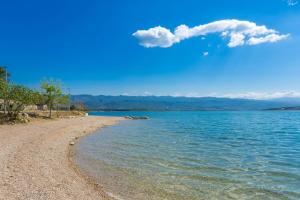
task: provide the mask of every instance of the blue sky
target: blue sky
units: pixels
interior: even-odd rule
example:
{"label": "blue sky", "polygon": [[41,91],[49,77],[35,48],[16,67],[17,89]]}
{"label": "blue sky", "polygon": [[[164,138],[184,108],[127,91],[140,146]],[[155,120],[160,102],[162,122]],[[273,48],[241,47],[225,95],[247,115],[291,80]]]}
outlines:
{"label": "blue sky", "polygon": [[[73,94],[149,95],[222,96],[264,98],[281,96],[300,96],[300,6],[297,1],[277,0],[250,0],[246,1],[230,0],[192,0],[188,1],[174,0],[170,1],[162,0],[141,1],[137,0],[126,1],[120,0],[102,1],[98,0],[82,1],[73,0],[65,1],[21,1],[17,0],[7,1],[1,0],[0,25],[2,29],[0,33],[0,65],[7,65],[14,82],[27,85],[31,87],[38,87],[40,80],[46,77],[52,77],[63,81],[66,87],[70,87]],[[265,26],[269,30],[277,30],[276,34],[290,36],[275,42],[267,42],[250,46],[245,38],[244,45],[229,47],[230,37],[222,37],[220,32],[210,33],[204,36],[191,37],[163,48],[159,46],[148,48],[139,44],[144,39],[132,35],[136,32],[160,26],[168,30],[173,34],[176,27],[183,24],[191,28],[226,19],[251,22],[259,26]]]}

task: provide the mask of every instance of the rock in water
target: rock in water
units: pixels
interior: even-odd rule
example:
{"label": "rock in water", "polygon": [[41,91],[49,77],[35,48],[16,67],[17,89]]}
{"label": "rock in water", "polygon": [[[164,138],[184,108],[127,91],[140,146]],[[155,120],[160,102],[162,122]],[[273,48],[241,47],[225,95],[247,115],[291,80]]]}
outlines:
{"label": "rock in water", "polygon": [[150,118],[146,116],[145,116],[125,116],[126,119],[136,120],[145,119],[143,120],[148,119]]}

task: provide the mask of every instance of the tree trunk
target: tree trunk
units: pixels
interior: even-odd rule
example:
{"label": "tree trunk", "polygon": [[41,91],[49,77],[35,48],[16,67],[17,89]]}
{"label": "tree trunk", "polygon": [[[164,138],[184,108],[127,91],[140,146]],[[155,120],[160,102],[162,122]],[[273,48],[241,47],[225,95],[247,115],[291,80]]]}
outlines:
{"label": "tree trunk", "polygon": [[4,111],[4,115],[6,115],[7,111],[6,98],[6,96],[3,101]]}
{"label": "tree trunk", "polygon": [[50,105],[50,107],[49,110],[50,108],[49,118],[53,117],[52,116],[52,107]]}

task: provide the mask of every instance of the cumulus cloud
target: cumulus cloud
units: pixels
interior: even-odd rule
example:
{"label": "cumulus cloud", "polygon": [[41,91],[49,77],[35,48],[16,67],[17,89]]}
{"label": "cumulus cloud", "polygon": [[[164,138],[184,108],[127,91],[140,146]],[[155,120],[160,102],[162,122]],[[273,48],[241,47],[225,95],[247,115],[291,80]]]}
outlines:
{"label": "cumulus cloud", "polygon": [[152,47],[158,47],[167,48],[186,39],[194,37],[200,37],[202,38],[209,34],[220,34],[224,38],[229,38],[228,46],[232,48],[235,47],[245,45],[257,45],[262,43],[266,43],[275,42],[285,39],[290,35],[286,34],[281,34],[277,31],[273,29],[269,29],[263,25],[256,25],[256,23],[248,21],[244,21],[233,19],[229,19],[225,20],[221,20],[193,27],[189,27],[186,25],[181,25],[175,28],[175,32],[172,32],[168,29],[164,27],[159,26],[151,28],[147,30],[139,30],[132,34],[139,40],[139,44],[147,48]]}
{"label": "cumulus cloud", "polygon": [[175,36],[170,30],[160,26],[156,26],[158,27],[151,28],[147,30],[139,30],[132,35],[136,37],[139,39],[140,39],[140,44],[145,47],[157,47],[157,46],[165,48],[168,47],[172,46],[175,43],[180,41],[175,37]]}
{"label": "cumulus cloud", "polygon": [[248,44],[251,45],[255,45],[268,42],[272,43],[285,39],[289,36],[288,34],[284,35],[273,34],[269,34],[271,35],[267,35],[262,37],[252,37],[248,40]]}
{"label": "cumulus cloud", "polygon": [[245,37],[244,34],[238,33],[232,33],[230,37],[230,42],[228,44],[229,47],[233,47],[240,46],[244,45],[245,41]]}
{"label": "cumulus cloud", "polygon": [[286,1],[289,7],[290,6],[294,6],[299,3],[298,2],[297,0],[296,0],[286,0]]}
{"label": "cumulus cloud", "polygon": [[209,54],[209,52],[203,52],[203,56],[208,56]]}

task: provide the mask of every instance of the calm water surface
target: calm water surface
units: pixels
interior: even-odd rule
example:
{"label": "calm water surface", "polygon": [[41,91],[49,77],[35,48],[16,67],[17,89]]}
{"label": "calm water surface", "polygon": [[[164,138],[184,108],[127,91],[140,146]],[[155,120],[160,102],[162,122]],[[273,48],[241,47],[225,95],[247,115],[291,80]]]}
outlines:
{"label": "calm water surface", "polygon": [[123,116],[127,115],[150,116],[151,120],[133,120],[123,121],[118,125],[105,128],[98,133],[84,137],[76,146],[76,162],[80,167],[99,181],[107,191],[121,199],[130,200],[183,200],[238,199],[300,199],[300,112],[265,112],[135,112],[108,112],[90,113],[96,115],[108,115]]}

